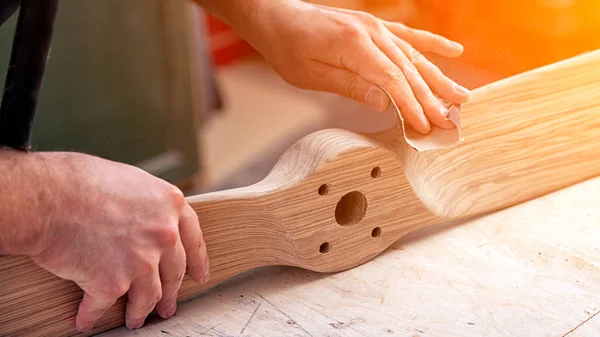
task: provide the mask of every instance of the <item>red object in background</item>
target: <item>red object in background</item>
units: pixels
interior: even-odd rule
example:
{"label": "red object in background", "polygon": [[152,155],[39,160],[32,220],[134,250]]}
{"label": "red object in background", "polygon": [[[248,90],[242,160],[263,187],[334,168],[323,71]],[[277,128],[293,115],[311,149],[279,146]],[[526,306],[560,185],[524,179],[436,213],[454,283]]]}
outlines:
{"label": "red object in background", "polygon": [[230,26],[209,14],[204,12],[207,29],[207,36],[213,61],[217,65],[225,65],[255,52],[255,50],[233,30]]}

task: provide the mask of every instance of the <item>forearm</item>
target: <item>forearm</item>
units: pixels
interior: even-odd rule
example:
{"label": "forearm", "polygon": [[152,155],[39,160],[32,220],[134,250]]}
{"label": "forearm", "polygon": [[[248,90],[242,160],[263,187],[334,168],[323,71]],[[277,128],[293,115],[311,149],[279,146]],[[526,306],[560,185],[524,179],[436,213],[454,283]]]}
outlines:
{"label": "forearm", "polygon": [[35,153],[28,153],[0,148],[0,254],[15,254],[34,255],[42,249],[40,243],[53,216],[52,212],[53,206],[57,201],[52,194],[54,181],[46,174],[49,170],[43,155]]}
{"label": "forearm", "polygon": [[269,28],[270,19],[267,13],[272,9],[283,5],[294,4],[303,4],[302,0],[192,0],[201,6],[209,13],[226,23],[231,27],[242,37],[260,51],[262,42],[269,42],[263,40],[268,39],[270,27]]}
{"label": "forearm", "polygon": [[[270,3],[281,1],[281,0],[246,0],[242,1],[236,0],[192,0],[204,8],[209,13],[231,25],[238,25],[242,21],[249,21],[244,18],[252,16],[263,6]],[[282,0],[284,1],[297,1],[295,0]]]}

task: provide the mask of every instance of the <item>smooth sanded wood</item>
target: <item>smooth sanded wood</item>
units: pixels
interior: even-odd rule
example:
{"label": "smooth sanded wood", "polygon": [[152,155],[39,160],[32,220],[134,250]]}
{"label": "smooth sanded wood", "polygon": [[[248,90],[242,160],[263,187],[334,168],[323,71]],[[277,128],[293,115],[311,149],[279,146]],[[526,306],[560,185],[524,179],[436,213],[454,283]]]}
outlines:
{"label": "smooth sanded wood", "polygon": [[[244,271],[267,265],[289,265],[319,272],[333,272],[345,270],[367,262],[410,231],[447,220],[464,218],[504,208],[554,191],[600,174],[600,64],[600,50],[497,82],[475,90],[471,102],[462,106],[462,141],[457,147],[420,153],[408,146],[396,129],[374,134],[359,134],[343,130],[324,130],[308,135],[288,150],[265,180],[249,187],[189,197],[189,201],[199,216],[211,261],[212,281],[200,287],[186,277],[179,296],[181,301]],[[0,335],[76,335],[74,319],[82,293],[76,285],[57,278],[39,268],[23,257],[1,257],[0,265]],[[108,311],[97,325],[95,333],[124,324],[125,296]]]}
{"label": "smooth sanded wood", "polygon": [[444,223],[409,233],[368,263],[337,274],[320,274],[297,268],[269,267],[256,269],[229,280],[193,299],[179,305],[175,317],[165,320],[157,316],[150,318],[142,329],[129,332],[125,326],[104,333],[97,337],[232,337],[236,336],[355,337],[515,337],[528,336],[567,337],[600,336],[600,257],[597,250],[600,237],[600,176],[507,209],[464,220]]}

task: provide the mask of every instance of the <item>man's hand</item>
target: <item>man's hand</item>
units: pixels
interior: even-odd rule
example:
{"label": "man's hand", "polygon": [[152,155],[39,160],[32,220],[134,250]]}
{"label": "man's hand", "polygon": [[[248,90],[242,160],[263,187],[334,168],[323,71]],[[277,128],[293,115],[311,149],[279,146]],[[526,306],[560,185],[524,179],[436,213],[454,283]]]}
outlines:
{"label": "man's hand", "polygon": [[300,88],[336,93],[366,104],[379,111],[387,110],[391,102],[380,86],[388,90],[401,110],[406,121],[420,133],[430,132],[430,123],[443,128],[453,128],[454,124],[445,119],[448,112],[433,93],[452,102],[463,103],[469,99],[469,91],[457,84],[442,73],[439,68],[423,56],[421,52],[431,52],[447,57],[456,57],[462,55],[463,47],[459,44],[429,32],[410,28],[398,23],[387,22],[367,13],[324,6],[293,0],[265,0],[227,1],[195,0],[226,21],[257,49],[286,81]]}
{"label": "man's hand", "polygon": [[89,331],[106,310],[122,295],[128,293],[126,323],[129,328],[140,328],[154,307],[163,318],[172,316],[176,308],[176,296],[186,269],[196,282],[205,283],[209,276],[209,262],[197,216],[178,188],[137,168],[87,155],[72,153],[39,153],[27,154],[11,151],[0,151],[0,167],[7,168],[8,180],[0,182],[0,190],[8,200],[1,199],[8,211],[0,216],[3,229],[15,235],[12,241],[4,236],[0,242],[1,250],[8,253],[29,255],[35,263],[62,278],[74,281],[85,291],[76,319],[76,328],[81,331]]}

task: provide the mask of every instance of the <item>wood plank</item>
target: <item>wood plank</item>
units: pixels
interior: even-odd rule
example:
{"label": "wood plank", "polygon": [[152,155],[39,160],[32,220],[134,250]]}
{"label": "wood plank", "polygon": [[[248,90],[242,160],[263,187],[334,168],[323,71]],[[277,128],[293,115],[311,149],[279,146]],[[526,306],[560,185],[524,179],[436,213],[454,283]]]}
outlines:
{"label": "wood plank", "polygon": [[[343,130],[323,130],[305,137],[287,151],[266,179],[249,187],[194,196],[187,199],[200,217],[211,261],[211,281],[199,287],[186,277],[179,295],[180,300],[185,300],[223,281],[254,268],[272,265],[289,265],[320,272],[337,272],[358,266],[374,258],[401,237],[414,230],[452,219],[465,218],[508,207],[546,194],[596,176],[600,173],[600,84],[600,51],[531,71],[475,90],[472,102],[462,107],[463,143],[456,148],[420,153],[407,146],[397,128],[379,134],[363,135]],[[76,334],[73,321],[81,294],[75,285],[43,273],[22,257],[3,257],[0,261],[0,313],[0,334]],[[105,315],[97,325],[95,333],[123,324],[125,301],[123,297]]]}
{"label": "wood plank", "polygon": [[408,234],[371,262],[338,274],[322,274],[290,267],[268,267],[247,273],[216,287],[199,297],[179,305],[177,314],[166,321],[157,316],[150,319],[142,329],[130,331],[123,327],[102,334],[97,337],[160,336],[187,336],[419,336],[459,337],[500,336],[597,336],[600,321],[593,319],[581,324],[600,309],[600,258],[598,243],[600,239],[600,178],[596,178],[537,199],[494,213],[468,220],[441,224]]}

